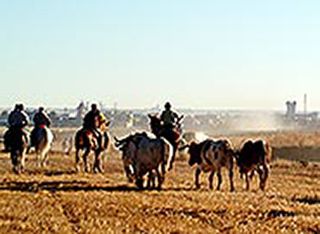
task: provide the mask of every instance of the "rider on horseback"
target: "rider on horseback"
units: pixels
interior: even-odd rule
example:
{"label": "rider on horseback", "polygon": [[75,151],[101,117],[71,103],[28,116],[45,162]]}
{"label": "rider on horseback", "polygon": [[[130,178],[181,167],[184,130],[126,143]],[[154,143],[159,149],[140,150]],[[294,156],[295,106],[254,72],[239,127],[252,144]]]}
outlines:
{"label": "rider on horseback", "polygon": [[162,125],[165,131],[166,130],[172,130],[176,127],[180,127],[178,126],[180,119],[180,118],[178,115],[178,114],[171,110],[171,104],[168,102],[166,102],[165,107],[164,105],[165,109],[162,113],[160,117],[161,121],[162,121]]}
{"label": "rider on horseback", "polygon": [[27,140],[28,140],[28,133],[23,129],[28,125],[29,121],[29,117],[28,114],[24,111],[24,107],[23,104],[16,104],[14,110],[9,114],[8,121],[9,128],[6,132],[4,136],[4,140],[5,150],[7,152],[9,152],[11,147],[10,146],[11,139],[13,138],[14,134],[22,134],[23,137]]}
{"label": "rider on horseback", "polygon": [[92,104],[91,106],[91,110],[86,114],[83,120],[83,125],[84,129],[91,131],[97,140],[99,149],[100,148],[102,148],[102,134],[100,130],[100,127],[101,125],[106,119],[102,112],[98,109],[96,104]]}
{"label": "rider on horseback", "polygon": [[39,107],[38,112],[34,115],[33,120],[34,124],[34,128],[31,133],[31,146],[35,146],[36,142],[37,135],[41,129],[42,129],[45,127],[50,127],[51,123],[50,117],[48,116],[43,107]]}

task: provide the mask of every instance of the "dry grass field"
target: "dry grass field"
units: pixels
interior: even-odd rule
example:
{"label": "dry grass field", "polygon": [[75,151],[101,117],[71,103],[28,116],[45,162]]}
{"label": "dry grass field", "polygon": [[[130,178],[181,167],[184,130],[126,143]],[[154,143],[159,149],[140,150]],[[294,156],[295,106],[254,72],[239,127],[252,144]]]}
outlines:
{"label": "dry grass field", "polygon": [[54,153],[50,155],[49,165],[44,169],[37,169],[34,155],[28,155],[27,170],[23,175],[18,176],[11,173],[8,155],[0,153],[0,233],[170,233],[320,233],[320,163],[320,133],[290,133],[280,132],[278,133],[260,133],[229,136],[237,147],[245,138],[250,137],[254,138],[261,137],[269,140],[274,148],[274,160],[271,165],[271,175],[265,192],[258,191],[258,178],[254,178],[250,192],[244,191],[244,182],[239,179],[239,172],[235,169],[235,178],[236,192],[230,193],[226,172],[223,175],[222,191],[209,190],[207,184],[207,176],[202,175],[202,186],[201,190],[195,190],[193,184],[194,168],[189,168],[186,161],[181,160],[177,161],[173,170],[167,174],[166,180],[162,191],[137,191],[134,185],[128,184],[124,175],[120,155],[115,152],[106,154],[105,163],[105,174],[75,174],[73,168],[73,155],[67,157],[61,153]]}

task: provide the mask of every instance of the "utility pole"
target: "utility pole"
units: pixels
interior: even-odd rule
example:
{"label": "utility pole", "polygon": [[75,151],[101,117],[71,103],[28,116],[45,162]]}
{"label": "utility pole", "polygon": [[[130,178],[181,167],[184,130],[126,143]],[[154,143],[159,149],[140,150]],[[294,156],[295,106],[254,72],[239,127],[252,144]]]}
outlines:
{"label": "utility pole", "polygon": [[306,125],[307,122],[307,94],[304,94],[304,121]]}

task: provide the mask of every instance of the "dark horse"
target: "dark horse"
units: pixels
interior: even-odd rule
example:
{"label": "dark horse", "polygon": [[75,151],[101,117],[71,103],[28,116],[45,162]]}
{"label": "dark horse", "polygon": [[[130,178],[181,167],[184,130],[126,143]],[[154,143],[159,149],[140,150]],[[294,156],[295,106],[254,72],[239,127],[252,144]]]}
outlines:
{"label": "dark horse", "polygon": [[102,135],[102,147],[99,147],[98,139],[92,131],[88,129],[82,128],[81,129],[77,131],[75,138],[76,157],[75,159],[76,167],[76,171],[79,172],[80,170],[80,151],[84,151],[83,155],[82,155],[84,166],[84,170],[85,172],[89,172],[88,160],[88,156],[92,150],[93,151],[94,151],[95,156],[93,166],[93,171],[103,173],[101,154],[103,150],[107,149],[109,142],[109,138],[107,130],[108,125],[109,126],[110,122],[106,122],[108,123],[103,123],[100,127],[100,131]]}
{"label": "dark horse", "polygon": [[162,125],[161,120],[157,115],[150,115],[149,113],[148,117],[150,118],[150,125],[152,133],[156,135],[158,137],[163,137],[169,141],[169,142],[173,147],[173,157],[171,161],[170,160],[169,170],[171,170],[173,166],[173,164],[178,146],[181,140],[181,125],[180,123],[183,118],[183,116],[180,117],[176,126],[172,128],[166,128]]}
{"label": "dark horse", "polygon": [[25,164],[25,157],[27,150],[29,146],[29,140],[28,136],[24,133],[22,129],[18,128],[16,129],[12,129],[10,134],[10,138],[8,142],[7,143],[10,150],[10,155],[14,173],[19,174],[24,170]]}

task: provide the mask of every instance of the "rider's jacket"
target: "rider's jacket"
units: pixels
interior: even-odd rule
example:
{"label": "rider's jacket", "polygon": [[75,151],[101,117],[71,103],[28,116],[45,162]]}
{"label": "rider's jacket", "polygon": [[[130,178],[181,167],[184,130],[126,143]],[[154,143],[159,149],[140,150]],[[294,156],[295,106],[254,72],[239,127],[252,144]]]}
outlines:
{"label": "rider's jacket", "polygon": [[100,124],[101,124],[107,121],[107,119],[105,115],[101,112],[100,112],[98,116],[99,125]]}
{"label": "rider's jacket", "polygon": [[34,122],[35,127],[40,127],[42,125],[46,125],[44,126],[50,127],[51,123],[51,121],[48,115],[44,112],[37,112],[34,116],[33,120]]}
{"label": "rider's jacket", "polygon": [[16,127],[21,128],[27,126],[29,122],[29,117],[25,111],[21,111],[15,110],[9,114],[8,121],[9,127]]}
{"label": "rider's jacket", "polygon": [[167,110],[163,111],[160,118],[161,118],[161,122],[162,121],[164,126],[174,126],[178,117],[177,113],[176,113],[171,110]]}
{"label": "rider's jacket", "polygon": [[97,118],[100,114],[100,111],[98,110],[94,111],[92,110],[90,111],[86,114],[84,118],[83,123],[84,128],[93,129],[98,127],[97,124]]}

